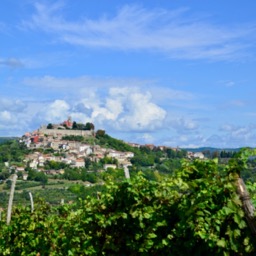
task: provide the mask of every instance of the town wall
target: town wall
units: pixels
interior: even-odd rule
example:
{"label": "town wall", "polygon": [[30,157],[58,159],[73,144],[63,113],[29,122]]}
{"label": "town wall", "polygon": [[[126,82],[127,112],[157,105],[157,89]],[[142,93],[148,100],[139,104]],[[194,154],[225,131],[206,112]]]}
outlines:
{"label": "town wall", "polygon": [[57,135],[66,136],[72,135],[77,136],[81,136],[88,137],[93,136],[93,131],[91,130],[72,130],[64,129],[66,130],[58,129],[47,129],[46,127],[42,127],[38,129],[38,132],[43,134],[57,136]]}

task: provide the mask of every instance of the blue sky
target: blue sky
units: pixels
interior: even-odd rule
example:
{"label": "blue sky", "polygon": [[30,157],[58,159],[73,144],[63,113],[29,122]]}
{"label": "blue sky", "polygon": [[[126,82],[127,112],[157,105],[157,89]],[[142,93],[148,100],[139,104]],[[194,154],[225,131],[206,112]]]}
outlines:
{"label": "blue sky", "polygon": [[125,141],[169,146],[192,147],[208,146],[224,148],[231,147],[256,146],[256,103],[255,99],[256,22],[255,12],[256,4],[255,0],[241,1],[221,0],[211,1],[199,0],[187,1],[179,0],[139,1],[111,0],[105,1],[65,0],[61,1],[3,0],[0,11],[0,33],[1,37],[0,64],[0,136],[20,136],[26,132],[35,130],[42,124],[62,122],[69,116],[77,122],[93,122],[97,129],[105,129],[108,134]]}

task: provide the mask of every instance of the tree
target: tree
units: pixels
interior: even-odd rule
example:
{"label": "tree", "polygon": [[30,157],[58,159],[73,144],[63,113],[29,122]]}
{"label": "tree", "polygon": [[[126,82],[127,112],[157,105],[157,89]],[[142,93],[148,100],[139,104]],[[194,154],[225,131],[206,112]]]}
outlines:
{"label": "tree", "polygon": [[104,137],[105,133],[105,130],[100,130],[102,129],[98,130],[97,129],[96,136],[97,138],[102,137]]}
{"label": "tree", "polygon": [[10,175],[11,174],[7,171],[3,171],[1,172],[0,173],[0,180],[6,180]]}
{"label": "tree", "polygon": [[85,130],[94,130],[94,124],[92,123],[87,122],[85,126]]}
{"label": "tree", "polygon": [[212,158],[218,158],[219,156],[219,152],[218,151],[214,151],[213,153],[212,151]]}
{"label": "tree", "polygon": [[78,127],[76,122],[74,121],[72,126],[73,127],[71,128],[76,130]]}
{"label": "tree", "polygon": [[50,123],[47,125],[47,129],[53,129],[53,127],[52,123]]}
{"label": "tree", "polygon": [[88,169],[92,163],[91,159],[87,157],[85,159],[85,168]]}
{"label": "tree", "polygon": [[37,181],[41,182],[41,183],[44,188],[47,183],[48,182],[48,178],[46,174],[42,172],[38,172],[35,177],[34,180]]}
{"label": "tree", "polygon": [[19,179],[23,177],[23,172],[22,171],[18,171],[17,174],[17,175]]}

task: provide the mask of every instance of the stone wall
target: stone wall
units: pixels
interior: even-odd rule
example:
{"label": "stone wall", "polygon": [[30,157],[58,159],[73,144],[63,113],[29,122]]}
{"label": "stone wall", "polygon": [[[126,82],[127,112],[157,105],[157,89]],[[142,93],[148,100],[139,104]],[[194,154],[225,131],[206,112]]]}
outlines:
{"label": "stone wall", "polygon": [[56,136],[58,135],[65,136],[73,135],[76,136],[83,136],[88,137],[93,136],[93,131],[89,130],[72,130],[64,129],[66,130],[58,129],[48,129],[44,127],[40,127],[42,128],[38,129],[38,132],[44,134]]}

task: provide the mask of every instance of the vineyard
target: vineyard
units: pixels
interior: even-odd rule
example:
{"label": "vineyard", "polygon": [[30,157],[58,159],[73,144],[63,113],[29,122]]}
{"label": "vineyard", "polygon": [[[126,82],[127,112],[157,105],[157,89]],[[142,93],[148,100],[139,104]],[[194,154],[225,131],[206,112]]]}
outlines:
{"label": "vineyard", "polygon": [[[220,166],[217,160],[206,160],[182,161],[182,167],[171,177],[165,177],[157,181],[147,180],[141,172],[134,179],[118,182],[109,182],[106,186],[106,190],[96,196],[89,196],[84,200],[80,200],[75,203],[56,206],[37,200],[33,211],[28,207],[14,206],[10,224],[6,225],[6,212],[2,212],[0,230],[1,235],[0,244],[0,255],[124,255],[254,255],[256,251],[256,239],[249,226],[237,190],[237,181],[240,175],[240,171],[247,168],[246,163],[251,151],[242,151],[225,166]],[[247,187],[254,201],[256,184],[250,183]]]}

